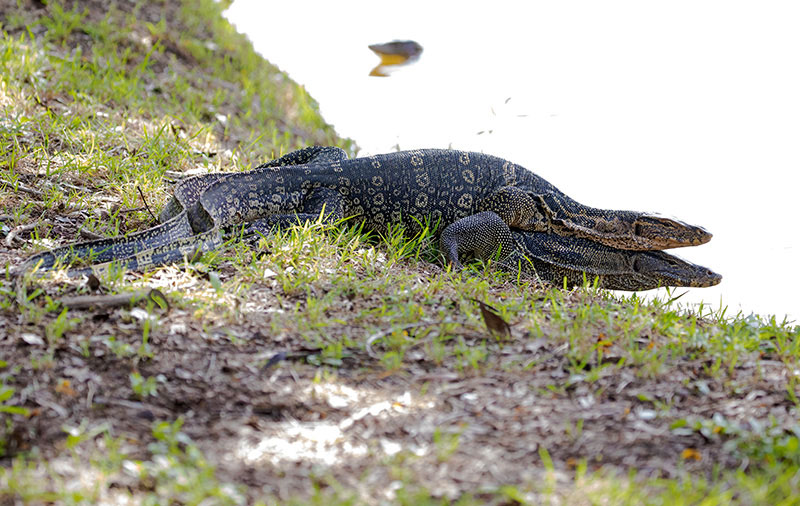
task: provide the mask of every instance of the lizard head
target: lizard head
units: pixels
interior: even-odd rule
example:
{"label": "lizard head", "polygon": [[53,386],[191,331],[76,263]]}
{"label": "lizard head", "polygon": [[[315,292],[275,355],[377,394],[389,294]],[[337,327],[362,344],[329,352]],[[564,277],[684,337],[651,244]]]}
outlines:
{"label": "lizard head", "polygon": [[590,226],[581,225],[578,217],[565,225],[566,234],[573,234],[590,239],[611,247],[627,250],[638,251],[657,250],[700,245],[710,241],[712,234],[700,226],[691,225],[679,220],[654,214],[629,211],[617,211],[603,216],[591,217]]}
{"label": "lizard head", "polygon": [[602,288],[637,291],[667,286],[684,287],[706,287],[718,284],[722,277],[708,268],[685,261],[675,256],[659,251],[631,251],[608,246],[591,240],[546,233],[515,231],[512,234],[520,252],[529,260],[532,269],[540,279],[557,285],[562,283],[566,276],[569,285],[580,285],[584,279],[592,280],[597,275]]}
{"label": "lizard head", "polygon": [[685,261],[675,256],[659,251],[633,252],[619,250],[616,255],[624,264],[624,268],[620,271],[604,275],[600,273],[600,285],[604,288],[619,290],[640,291],[663,287],[708,287],[720,284],[722,276],[706,267]]}
{"label": "lizard head", "polygon": [[637,252],[630,254],[629,263],[631,270],[630,279],[636,279],[639,284],[648,285],[652,288],[663,286],[686,287],[709,287],[721,283],[722,276],[706,267],[685,261],[673,255],[661,252]]}
{"label": "lizard head", "polygon": [[652,213],[598,209],[584,206],[563,195],[554,193],[538,194],[527,191],[531,209],[535,210],[532,221],[546,223],[544,227],[529,227],[511,224],[525,230],[546,230],[557,234],[584,238],[615,248],[638,251],[666,249],[704,244],[712,238],[712,234],[703,228],[675,219]]}
{"label": "lizard head", "polygon": [[703,228],[698,226],[688,224],[678,220],[661,216],[656,214],[642,214],[634,220],[632,228],[634,239],[643,243],[647,244],[647,249],[664,249],[687,246],[694,246],[706,243],[712,238],[712,234]]}

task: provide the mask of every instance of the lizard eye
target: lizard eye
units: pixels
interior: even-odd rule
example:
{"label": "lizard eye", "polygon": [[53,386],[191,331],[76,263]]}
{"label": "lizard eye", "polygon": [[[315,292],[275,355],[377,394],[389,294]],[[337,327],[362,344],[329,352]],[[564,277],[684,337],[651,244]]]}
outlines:
{"label": "lizard eye", "polygon": [[632,266],[634,272],[639,273],[647,273],[651,274],[659,270],[659,263],[645,254],[635,255]]}

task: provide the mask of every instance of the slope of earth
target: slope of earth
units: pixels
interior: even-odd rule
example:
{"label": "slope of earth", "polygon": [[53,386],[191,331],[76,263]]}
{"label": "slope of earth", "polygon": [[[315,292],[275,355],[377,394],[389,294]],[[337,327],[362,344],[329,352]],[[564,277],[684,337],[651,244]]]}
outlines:
{"label": "slope of earth", "polygon": [[[681,309],[673,299],[646,303],[635,296],[621,300],[589,286],[571,291],[513,282],[477,264],[462,274],[444,270],[428,230],[409,240],[397,230],[380,239],[350,228],[311,223],[286,230],[252,245],[236,243],[200,259],[143,273],[110,272],[99,279],[68,279],[62,272],[15,286],[7,272],[30,253],[88,238],[125,234],[151,226],[174,181],[193,173],[241,170],[306,144],[338,145],[353,153],[353,142],[338,138],[304,90],[267,62],[221,18],[222,2],[35,2],[0,0],[2,36],[0,43],[0,261],[5,268],[0,293],[0,496],[3,502],[233,504],[292,501],[334,504],[423,503],[458,500],[461,504],[571,503],[774,503],[793,500],[800,477],[800,428],[797,424],[800,328],[774,319]],[[93,307],[79,307],[83,296],[93,296]],[[485,315],[476,299],[496,308]]]}

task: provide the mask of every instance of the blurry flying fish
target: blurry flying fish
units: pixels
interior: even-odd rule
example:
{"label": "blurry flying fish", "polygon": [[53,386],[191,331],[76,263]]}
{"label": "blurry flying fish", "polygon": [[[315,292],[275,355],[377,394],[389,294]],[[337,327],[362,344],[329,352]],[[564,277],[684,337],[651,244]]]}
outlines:
{"label": "blurry flying fish", "polygon": [[383,77],[388,76],[388,73],[400,66],[409,64],[418,60],[423,50],[422,46],[416,42],[408,40],[409,41],[394,41],[386,43],[369,45],[368,48],[381,57],[381,62],[370,73],[371,76],[379,76]]}

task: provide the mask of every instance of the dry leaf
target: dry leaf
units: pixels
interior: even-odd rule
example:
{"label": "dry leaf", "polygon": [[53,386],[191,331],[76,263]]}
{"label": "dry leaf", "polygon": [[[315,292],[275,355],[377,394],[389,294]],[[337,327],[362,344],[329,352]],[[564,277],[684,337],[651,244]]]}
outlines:
{"label": "dry leaf", "polygon": [[88,277],[87,281],[87,285],[91,291],[96,291],[101,287],[101,283],[99,279],[93,274],[89,274]]}
{"label": "dry leaf", "polygon": [[493,335],[510,336],[511,332],[510,326],[499,314],[498,310],[491,306],[471,297],[471,300],[479,304],[484,321],[487,328]]}
{"label": "dry leaf", "polygon": [[76,394],[75,390],[71,386],[70,380],[63,380],[57,384],[55,388],[55,391],[60,394],[72,397],[74,397]]}
{"label": "dry leaf", "polygon": [[23,341],[29,345],[34,346],[40,346],[44,345],[44,341],[42,337],[36,334],[30,333],[23,333],[19,336]]}
{"label": "dry leaf", "polygon": [[610,339],[607,339],[604,333],[600,333],[597,337],[597,343],[598,347],[603,349],[607,349],[611,347],[613,343]]}
{"label": "dry leaf", "polygon": [[693,448],[687,448],[682,451],[681,456],[682,459],[687,460],[691,459],[699,462],[702,458],[701,454],[697,450]]}

